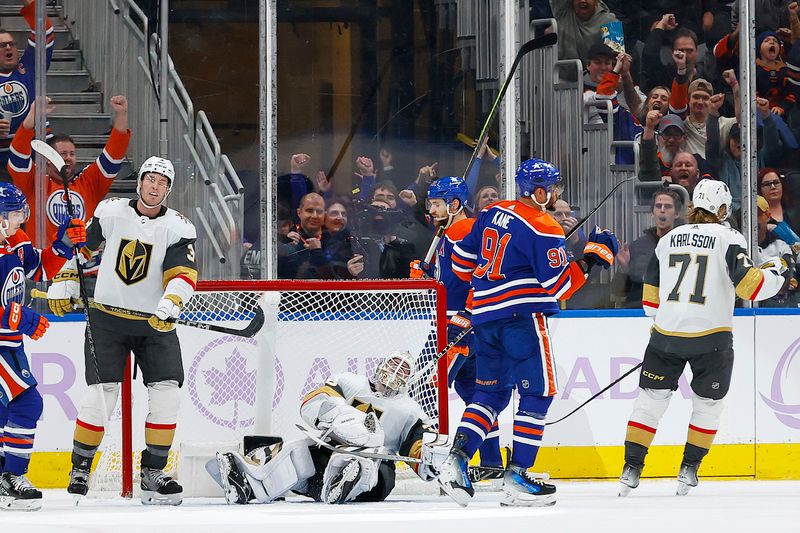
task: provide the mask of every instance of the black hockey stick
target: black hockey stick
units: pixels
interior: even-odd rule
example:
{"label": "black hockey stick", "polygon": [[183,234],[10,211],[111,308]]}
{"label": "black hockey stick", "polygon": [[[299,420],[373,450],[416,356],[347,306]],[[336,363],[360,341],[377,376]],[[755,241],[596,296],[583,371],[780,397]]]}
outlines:
{"label": "black hockey stick", "polygon": [[634,176],[629,178],[624,179],[614,186],[604,198],[584,217],[577,222],[574,227],[569,230],[565,235],[565,239],[568,239],[585,224],[588,220],[613,194],[619,187],[628,182],[637,178]]}
{"label": "black hockey stick", "polygon": [[[253,317],[249,324],[243,329],[236,329],[210,323],[179,318],[169,318],[165,320],[166,322],[232,335],[249,338],[253,337],[261,329],[265,322],[265,316],[261,306],[256,306],[253,311]],[[93,308],[116,315],[123,315],[129,317],[147,319],[154,315],[147,312],[123,308],[96,302],[92,299],[88,299],[88,305]],[[47,293],[36,289],[31,289],[31,296],[35,298],[47,298]],[[87,305],[80,300],[73,299],[72,304],[78,306],[82,306]]]}
{"label": "black hockey stick", "polygon": [[[56,150],[46,143],[37,139],[31,141],[31,148],[48,160],[56,169],[61,177],[63,186],[68,215],[70,219],[75,219],[74,208],[71,200],[69,186],[69,181],[66,171],[66,165],[64,160]],[[86,337],[90,353],[92,357],[92,362],[98,384],[102,384],[96,353],[94,340],[89,315],[89,301],[85,281],[84,273],[78,257],[80,252],[76,244],[73,250],[78,277],[80,297],[83,304],[84,314],[86,322]]]}
{"label": "black hockey stick", "polygon": [[415,372],[408,380],[409,385],[416,383],[424,375],[431,370],[431,368],[438,364],[439,359],[442,357],[460,341],[468,334],[472,331],[472,327],[469,327],[460,332],[457,336],[440,351],[429,361],[426,364],[423,368]]}
{"label": "black hockey stick", "polygon": [[368,448],[359,447],[337,446],[331,444],[323,440],[314,434],[312,430],[300,424],[295,424],[296,427],[319,446],[330,450],[336,453],[356,456],[366,458],[390,461],[400,461],[408,463],[422,463],[423,459],[393,454],[384,454],[376,452],[372,452],[364,451]]}
{"label": "black hockey stick", "polygon": [[564,420],[598,397],[632,373],[639,369],[643,365],[640,363],[622,375],[600,391],[585,401],[580,405],[571,411],[569,413],[554,421],[545,423],[546,426],[552,425]]}
{"label": "black hockey stick", "polygon": [[516,70],[519,64],[526,55],[532,51],[546,47],[555,45],[557,41],[557,34],[551,33],[530,40],[523,44],[518,51],[507,75],[489,112],[465,170],[463,177],[466,180],[475,162],[483,144],[488,134],[493,119],[508,88],[512,82]]}

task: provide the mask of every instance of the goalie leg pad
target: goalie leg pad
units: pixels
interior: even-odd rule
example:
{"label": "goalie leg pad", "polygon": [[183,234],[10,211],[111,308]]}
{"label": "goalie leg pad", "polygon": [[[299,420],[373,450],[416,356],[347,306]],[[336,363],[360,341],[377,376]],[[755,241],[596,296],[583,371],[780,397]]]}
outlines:
{"label": "goalie leg pad", "polygon": [[352,501],[361,494],[369,491],[377,485],[380,461],[376,460],[342,454],[333,454],[324,472],[323,500],[329,504],[342,503]]}
{"label": "goalie leg pad", "polygon": [[[247,477],[256,498],[263,503],[270,502],[284,495],[295,488],[301,486],[316,472],[309,448],[312,442],[310,438],[274,445],[266,456],[266,463],[258,464],[238,454],[234,454],[238,464]],[[258,456],[257,451],[253,451],[250,456]]]}

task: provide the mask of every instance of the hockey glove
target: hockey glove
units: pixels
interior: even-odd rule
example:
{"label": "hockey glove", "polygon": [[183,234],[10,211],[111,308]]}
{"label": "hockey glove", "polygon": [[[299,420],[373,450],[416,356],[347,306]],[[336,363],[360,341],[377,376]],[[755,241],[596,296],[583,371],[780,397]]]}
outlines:
{"label": "hockey glove", "polygon": [[325,432],[319,437],[323,439],[329,437],[335,441],[346,445],[370,447],[379,447],[384,445],[384,431],[374,412],[365,413],[347,404],[332,404],[330,409],[324,410],[326,406],[321,407],[316,426]]}
{"label": "hockey glove", "polygon": [[595,227],[590,234],[584,249],[584,259],[590,267],[596,264],[601,266],[605,269],[609,269],[612,264],[619,249],[619,243],[615,235],[609,230]]}
{"label": "hockey glove", "polygon": [[79,280],[77,271],[71,270],[64,270],[55,275],[47,293],[48,304],[52,313],[58,316],[63,316],[67,313],[73,311],[72,299],[80,297]]}
{"label": "hockey glove", "polygon": [[85,221],[78,219],[68,219],[60,223],[56,237],[52,244],[53,251],[58,255],[67,259],[71,259],[74,255],[73,251],[76,246],[79,248],[86,244],[86,232]]}
{"label": "hockey glove", "polygon": [[[468,310],[464,310],[451,317],[447,327],[448,341],[448,345],[452,343],[465,331],[471,330],[471,312]],[[449,361],[458,356],[468,356],[469,352],[469,344],[472,333],[467,331],[448,351],[447,356]]]}
{"label": "hockey glove", "polygon": [[154,315],[148,319],[148,323],[155,329],[162,332],[167,332],[173,330],[175,326],[174,321],[180,314],[183,306],[183,302],[177,295],[171,294],[165,294],[159,301]]}
{"label": "hockey glove", "polygon": [[415,260],[410,263],[410,277],[413,279],[422,279],[426,276],[431,278],[435,276],[434,275],[433,266],[423,261],[419,260]]}
{"label": "hockey glove", "polygon": [[16,302],[12,302],[3,309],[2,318],[0,318],[0,324],[5,329],[19,332],[24,334],[35,340],[40,339],[49,326],[48,320],[31,309]]}

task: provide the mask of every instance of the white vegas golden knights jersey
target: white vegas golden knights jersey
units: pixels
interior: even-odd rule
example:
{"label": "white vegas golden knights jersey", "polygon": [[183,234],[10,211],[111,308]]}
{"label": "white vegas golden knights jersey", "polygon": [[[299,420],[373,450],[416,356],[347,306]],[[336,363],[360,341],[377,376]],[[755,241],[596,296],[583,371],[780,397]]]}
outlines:
{"label": "white vegas golden knights jersey", "polygon": [[333,376],[322,386],[306,395],[301,406],[301,416],[305,422],[314,427],[320,405],[328,399],[342,397],[346,403],[364,412],[374,411],[380,421],[385,435],[384,445],[390,453],[398,453],[409,437],[417,438],[416,433],[427,425],[428,419],[420,405],[406,394],[400,394],[390,397],[381,396],[374,392],[367,377],[349,373],[342,373]]}
{"label": "white vegas golden knights jersey", "polygon": [[644,276],[643,304],[646,314],[656,316],[650,341],[653,346],[664,351],[676,353],[705,353],[717,349],[732,348],[732,317],[736,297],[756,301],[771,297],[779,291],[785,279],[773,271],[755,267],[746,252],[747,244],[742,234],[730,228],[715,223],[691,224],[676,227],[660,239]]}
{"label": "white vegas golden knights jersey", "polygon": [[[87,229],[87,247],[94,252],[105,241],[105,246],[97,277],[94,299],[98,303],[147,312],[154,312],[168,282],[179,275],[194,284],[196,277],[194,243],[196,239],[196,230],[191,222],[175,210],[163,207],[160,214],[154,218],[141,215],[135,209],[136,201],[122,198],[109,198],[99,204]],[[142,331],[152,331],[148,326]]]}

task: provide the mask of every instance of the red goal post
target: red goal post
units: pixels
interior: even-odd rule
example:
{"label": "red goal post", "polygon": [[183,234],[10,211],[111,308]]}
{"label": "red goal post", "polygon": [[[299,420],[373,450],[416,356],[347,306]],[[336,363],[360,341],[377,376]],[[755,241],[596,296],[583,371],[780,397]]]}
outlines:
{"label": "red goal post", "polygon": [[[446,356],[429,365],[446,344],[446,303],[444,286],[434,280],[406,280],[338,281],[295,280],[260,281],[199,281],[196,293],[184,309],[182,318],[203,322],[213,322],[240,329],[248,324],[255,304],[264,310],[266,322],[255,338],[246,339],[178,325],[185,375],[175,443],[168,468],[174,474],[180,459],[176,453],[184,443],[204,440],[240,440],[243,434],[274,434],[292,438],[302,396],[331,374],[346,371],[371,374],[383,355],[396,350],[408,350],[417,357],[416,372],[427,366],[428,373],[417,376],[408,393],[418,401],[443,434],[448,428],[447,379],[447,364]],[[107,438],[95,475],[101,482],[94,489],[117,492],[111,486],[121,487],[123,496],[132,497],[139,466],[133,467],[144,442],[137,426],[143,426],[142,403],[146,404],[143,387],[131,384],[129,370],[122,388],[120,408],[121,428],[120,439]]]}

